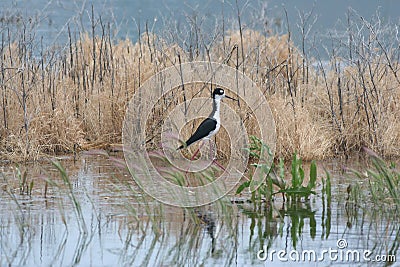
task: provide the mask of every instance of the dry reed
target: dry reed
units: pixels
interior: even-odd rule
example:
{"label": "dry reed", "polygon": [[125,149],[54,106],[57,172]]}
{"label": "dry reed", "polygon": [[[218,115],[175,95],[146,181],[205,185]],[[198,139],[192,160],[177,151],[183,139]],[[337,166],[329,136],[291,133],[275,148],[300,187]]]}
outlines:
{"label": "dry reed", "polygon": [[[366,34],[370,41],[367,48],[365,42],[355,42],[346,48],[352,58],[344,58],[334,54],[330,57],[331,68],[325,68],[318,58],[312,59],[294,46],[289,34],[281,36],[271,36],[252,30],[244,29],[233,31],[216,38],[202,51],[189,49],[149,32],[144,32],[135,44],[129,40],[113,42],[110,27],[100,22],[97,27],[102,30],[100,35],[83,33],[74,38],[69,32],[69,44],[67,48],[52,47],[39,51],[24,27],[13,36],[2,28],[1,54],[0,97],[0,158],[16,160],[37,159],[46,154],[67,153],[94,148],[102,148],[121,142],[121,131],[126,105],[137,89],[153,74],[167,67],[189,61],[204,60],[227,64],[245,73],[256,82],[269,100],[275,118],[277,130],[277,155],[289,159],[295,150],[305,159],[321,159],[340,153],[348,154],[366,146],[386,156],[400,156],[400,87],[397,50],[383,44],[372,28]],[[164,106],[156,110],[147,130],[155,134],[148,148],[157,148],[159,134],[155,130],[174,105],[181,103],[183,98],[165,98]],[[197,86],[186,86],[185,91],[187,100],[198,95],[209,96],[209,92]],[[229,143],[224,141],[224,131],[216,140],[222,154],[229,154]],[[249,120],[245,123],[251,134],[257,134],[257,122]],[[352,40],[363,40],[364,36],[349,30]],[[185,137],[198,121],[182,132]],[[237,109],[243,118],[249,115]],[[358,21],[368,26],[366,21]]]}

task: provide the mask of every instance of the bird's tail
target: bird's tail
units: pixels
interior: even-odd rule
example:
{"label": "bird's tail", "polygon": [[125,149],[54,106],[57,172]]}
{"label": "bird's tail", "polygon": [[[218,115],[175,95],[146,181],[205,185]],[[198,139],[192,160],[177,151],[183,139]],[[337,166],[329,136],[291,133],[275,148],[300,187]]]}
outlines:
{"label": "bird's tail", "polygon": [[176,150],[184,149],[183,148],[187,145],[183,145],[179,146]]}

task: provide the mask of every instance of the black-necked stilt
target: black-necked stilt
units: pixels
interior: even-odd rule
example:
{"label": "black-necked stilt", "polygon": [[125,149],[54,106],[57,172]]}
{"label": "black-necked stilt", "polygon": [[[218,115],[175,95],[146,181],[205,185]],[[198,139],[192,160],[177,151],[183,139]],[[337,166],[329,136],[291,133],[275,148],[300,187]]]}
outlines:
{"label": "black-necked stilt", "polygon": [[[213,136],[219,131],[221,123],[220,116],[220,101],[225,97],[226,97],[232,100],[237,100],[233,98],[225,95],[225,91],[221,88],[217,88],[212,92],[213,102],[213,109],[211,113],[208,118],[207,118],[199,125],[197,129],[194,133],[184,144],[177,148],[177,150],[187,147],[196,142],[200,140],[210,139]],[[199,148],[193,156],[192,159],[196,156],[200,148]]]}

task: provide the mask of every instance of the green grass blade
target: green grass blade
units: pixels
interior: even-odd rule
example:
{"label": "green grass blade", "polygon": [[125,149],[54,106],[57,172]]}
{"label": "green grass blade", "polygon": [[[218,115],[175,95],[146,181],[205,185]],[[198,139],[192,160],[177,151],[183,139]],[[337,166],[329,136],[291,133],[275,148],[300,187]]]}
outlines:
{"label": "green grass blade", "polygon": [[311,162],[310,169],[310,179],[307,187],[310,189],[311,189],[315,188],[317,176],[317,168],[316,163],[314,160]]}

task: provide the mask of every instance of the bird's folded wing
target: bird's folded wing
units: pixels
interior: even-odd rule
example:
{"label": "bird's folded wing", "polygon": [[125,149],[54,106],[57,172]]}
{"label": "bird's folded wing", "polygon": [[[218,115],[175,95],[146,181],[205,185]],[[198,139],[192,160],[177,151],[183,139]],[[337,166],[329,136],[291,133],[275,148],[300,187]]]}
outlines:
{"label": "bird's folded wing", "polygon": [[209,133],[215,130],[217,125],[217,121],[213,119],[209,118],[207,118],[201,123],[195,132],[186,142],[186,146],[188,146],[193,143],[209,135]]}

